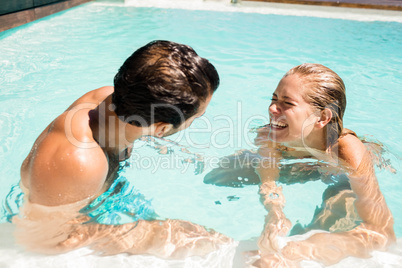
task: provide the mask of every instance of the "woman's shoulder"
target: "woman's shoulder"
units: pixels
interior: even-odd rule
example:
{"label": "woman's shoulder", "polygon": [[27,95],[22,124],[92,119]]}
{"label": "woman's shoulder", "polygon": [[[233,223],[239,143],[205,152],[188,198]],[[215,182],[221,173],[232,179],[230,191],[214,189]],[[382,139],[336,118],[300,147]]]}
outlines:
{"label": "woman's shoulder", "polygon": [[366,152],[366,147],[353,131],[345,129],[344,133],[338,140],[336,144],[333,146],[332,151],[334,153],[340,158],[346,162],[351,168],[357,169]]}

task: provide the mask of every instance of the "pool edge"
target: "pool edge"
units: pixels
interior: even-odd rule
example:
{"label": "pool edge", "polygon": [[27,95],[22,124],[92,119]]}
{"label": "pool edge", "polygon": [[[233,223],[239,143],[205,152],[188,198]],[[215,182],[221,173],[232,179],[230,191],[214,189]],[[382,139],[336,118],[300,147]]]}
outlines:
{"label": "pool edge", "polygon": [[385,4],[371,3],[370,0],[366,0],[361,2],[356,2],[345,0],[347,1],[341,1],[319,0],[241,0],[246,2],[248,1],[265,2],[276,3],[291,4],[308,5],[327,6],[338,7],[353,8],[372,9],[389,10],[398,11],[402,11],[402,4]]}
{"label": "pool edge", "polygon": [[89,2],[94,0],[68,0],[66,1],[58,2],[42,6],[19,11],[7,14],[0,15],[0,32],[2,32],[25,24],[39,19],[73,7]]}

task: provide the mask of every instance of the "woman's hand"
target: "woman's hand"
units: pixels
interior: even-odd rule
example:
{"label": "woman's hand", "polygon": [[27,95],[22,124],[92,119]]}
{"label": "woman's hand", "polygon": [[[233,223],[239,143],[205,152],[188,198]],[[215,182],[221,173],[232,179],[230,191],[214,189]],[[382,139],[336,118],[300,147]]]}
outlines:
{"label": "woman's hand", "polygon": [[289,231],[291,227],[291,223],[286,217],[283,211],[283,208],[285,204],[285,198],[282,192],[282,187],[277,187],[275,182],[265,182],[260,187],[260,193],[263,200],[264,205],[268,211],[268,215],[266,216],[266,220],[264,230],[259,239],[258,244],[260,251],[263,255],[277,253],[280,249],[278,243],[278,236],[285,236]]}
{"label": "woman's hand", "polygon": [[277,186],[275,181],[270,181],[264,183],[260,185],[260,190],[259,192],[262,198],[263,203],[266,209],[269,211],[274,207],[278,207],[282,209],[285,205],[286,201],[284,196],[282,192],[282,186]]}

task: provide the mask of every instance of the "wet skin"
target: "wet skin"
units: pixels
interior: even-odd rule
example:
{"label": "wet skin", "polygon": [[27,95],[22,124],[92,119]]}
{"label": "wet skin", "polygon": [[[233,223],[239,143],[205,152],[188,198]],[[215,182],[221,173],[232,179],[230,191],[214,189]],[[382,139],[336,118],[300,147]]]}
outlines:
{"label": "wet skin", "polygon": [[95,223],[87,216],[79,213],[80,209],[105,191],[116,176],[119,166],[119,161],[124,160],[129,154],[134,141],[144,135],[162,137],[187,128],[198,117],[203,115],[212,96],[202,102],[197,113],[176,129],[170,124],[161,122],[145,127],[138,127],[124,122],[118,118],[111,107],[111,95],[114,87],[102,87],[86,94],[77,100],[62,114],[55,119],[39,136],[21,167],[21,182],[27,198],[19,216],[12,220],[17,225],[16,240],[30,250],[47,253],[60,253],[84,246],[88,246],[107,254],[115,254],[123,252],[134,254],[151,254],[165,258],[183,258],[190,255],[203,255],[217,249],[220,244],[230,242],[230,238],[193,223],[179,220],[151,221],[140,220],[136,222],[120,225],[104,225]]}
{"label": "wet skin", "polygon": [[23,163],[21,169],[21,181],[30,191],[29,200],[34,203],[50,206],[67,204],[94,197],[104,192],[109,185],[110,177],[114,177],[118,167],[118,162],[125,159],[128,155],[134,141],[144,135],[166,136],[189,127],[194,119],[202,115],[211,100],[211,96],[201,104],[198,112],[176,129],[170,124],[160,122],[144,128],[128,124],[119,119],[111,109],[111,94],[114,87],[103,87],[86,94],[73,103],[65,112],[58,117],[43,131],[35,142],[30,153]]}
{"label": "wet skin", "polygon": [[[244,163],[243,159],[249,152],[227,157],[230,161],[226,168],[220,167],[206,175],[204,182],[225,186],[240,187],[244,184],[260,184],[260,192],[261,200],[268,212],[265,221],[265,226],[258,243],[260,259],[255,265],[259,267],[297,267],[300,260],[315,260],[328,265],[333,264],[348,256],[367,257],[369,252],[374,249],[384,250],[395,241],[392,215],[379,188],[372,163],[372,157],[364,145],[355,135],[347,134],[340,137],[332,146],[326,147],[326,137],[324,129],[332,117],[332,113],[327,109],[316,111],[304,98],[305,93],[302,81],[298,76],[293,74],[283,78],[274,92],[269,107],[270,124],[259,129],[255,142],[259,148],[257,152],[251,153],[252,157],[272,162],[273,165],[261,165],[254,168],[247,165],[236,169],[233,162]],[[278,245],[278,236],[284,236],[293,228],[283,211],[286,200],[282,193],[282,188],[276,184],[280,177],[280,171],[277,165],[284,158],[296,158],[300,159],[305,157],[318,159],[330,163],[336,163],[337,168],[348,174],[347,186],[340,184],[326,190],[323,195],[323,200],[320,210],[317,210],[311,223],[304,229],[294,225],[292,232],[301,233],[314,229],[329,230],[337,232],[316,234],[303,241],[289,243],[281,250]],[[348,215],[352,212],[354,216],[348,226],[336,226],[340,215]],[[247,183],[238,184],[238,175],[249,179]],[[353,219],[361,219],[361,224],[355,227]],[[298,183],[297,179],[286,183]],[[345,133],[351,132],[345,129]]]}
{"label": "wet skin", "polygon": [[[393,229],[393,217],[379,188],[372,164],[372,157],[363,144],[355,135],[347,134],[340,137],[332,146],[326,147],[326,137],[324,128],[329,122],[332,116],[331,111],[327,109],[317,111],[304,100],[304,86],[299,76],[294,74],[285,77],[281,80],[273,95],[269,109],[270,125],[266,128],[262,129],[256,139],[256,143],[260,146],[258,151],[261,156],[272,157],[282,158],[282,151],[301,159],[307,152],[307,157],[313,157],[326,161],[336,163],[342,168],[348,171],[350,187],[356,197],[354,206],[362,222],[359,226],[349,231],[333,233],[322,233],[313,235],[304,241],[288,243],[282,250],[278,248],[276,237],[288,233],[291,226],[283,211],[285,200],[280,188],[275,185],[279,175],[278,167],[261,168],[255,169],[261,179],[260,192],[264,205],[269,212],[266,218],[266,224],[259,241],[261,259],[259,264],[262,268],[280,265],[295,265],[302,260],[314,260],[322,262],[327,265],[333,264],[350,255],[360,257],[368,256],[368,252],[374,249],[382,250],[395,241],[395,235]],[[325,207],[329,208],[338,206],[339,202],[345,202],[347,195],[343,191],[331,198],[323,201],[323,213],[315,215],[316,218],[325,218]],[[273,194],[279,197],[272,200]],[[331,199],[331,203],[327,203]]]}

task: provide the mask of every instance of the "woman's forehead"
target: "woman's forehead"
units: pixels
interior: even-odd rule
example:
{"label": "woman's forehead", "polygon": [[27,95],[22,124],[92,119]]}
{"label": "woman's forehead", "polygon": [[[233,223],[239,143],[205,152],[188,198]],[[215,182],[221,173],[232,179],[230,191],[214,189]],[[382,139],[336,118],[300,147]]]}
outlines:
{"label": "woman's forehead", "polygon": [[279,98],[298,100],[303,100],[304,98],[303,97],[304,93],[302,80],[299,76],[295,75],[292,74],[283,78],[282,79],[273,94]]}

